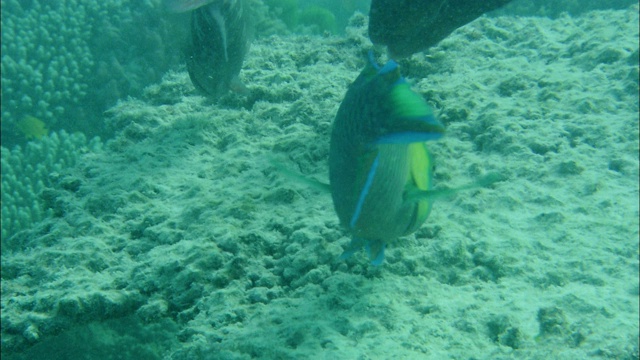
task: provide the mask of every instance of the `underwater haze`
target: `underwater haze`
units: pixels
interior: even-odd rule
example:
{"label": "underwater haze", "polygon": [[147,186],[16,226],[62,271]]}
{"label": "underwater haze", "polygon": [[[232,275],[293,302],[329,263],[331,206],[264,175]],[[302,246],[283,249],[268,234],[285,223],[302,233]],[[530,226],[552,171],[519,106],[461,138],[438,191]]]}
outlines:
{"label": "underwater haze", "polygon": [[[340,260],[351,239],[340,225],[329,194],[283,176],[273,161],[318,181],[328,182],[329,139],[334,118],[347,90],[365,66],[369,49],[367,2],[249,0],[256,17],[255,34],[238,77],[250,93],[228,93],[213,101],[195,90],[179,52],[189,17],[162,10],[161,1],[54,2],[2,0],[2,235],[1,354],[4,359],[238,359],[639,359],[639,106],[638,3],[633,1],[516,1],[461,28],[430,49],[398,61],[400,71],[418,94],[429,103],[446,130],[441,140],[427,142],[435,164],[434,189],[450,189],[470,184],[490,173],[499,173],[501,181],[435,201],[427,221],[415,232],[387,245],[384,264],[374,267],[363,250]],[[38,18],[66,24],[60,36],[74,39],[46,56],[47,47],[57,41],[56,26],[39,25]],[[125,40],[136,20],[147,26],[137,39]],[[323,13],[328,22],[308,23],[302,13],[311,6],[316,20]],[[111,30],[94,42],[95,27]],[[118,13],[110,24],[98,20],[102,15]]]}

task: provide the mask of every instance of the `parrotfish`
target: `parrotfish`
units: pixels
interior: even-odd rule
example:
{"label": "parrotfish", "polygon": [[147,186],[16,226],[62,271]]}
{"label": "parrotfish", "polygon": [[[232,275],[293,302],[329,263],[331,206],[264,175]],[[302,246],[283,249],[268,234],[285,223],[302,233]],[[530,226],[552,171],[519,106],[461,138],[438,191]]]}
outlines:
{"label": "parrotfish", "polygon": [[387,45],[392,57],[396,58],[408,56],[412,54],[426,49],[436,44],[458,28],[472,21],[488,11],[494,10],[510,2],[512,0],[487,0],[483,1],[473,0],[372,0],[370,11],[369,26],[369,34],[371,41],[375,44]]}
{"label": "parrotfish", "polygon": [[461,191],[490,185],[503,179],[498,173],[490,173],[477,181],[458,188],[448,189],[432,189],[433,161],[426,145],[426,141],[437,140],[443,136],[444,127],[436,118],[432,110],[419,94],[411,90],[409,83],[402,76],[397,63],[391,59],[381,68],[375,61],[371,52],[368,64],[348,89],[335,118],[330,139],[329,166],[329,185],[287,169],[274,159],[269,162],[282,174],[295,181],[322,191],[331,192],[335,210],[342,225],[353,238],[341,256],[342,260],[348,258],[362,247],[366,249],[373,265],[379,265],[383,262],[385,246],[400,237],[414,233],[428,217],[434,200],[450,197]]}
{"label": "parrotfish", "polygon": [[354,237],[341,258],[347,258],[364,245],[374,265],[382,264],[386,244],[417,230],[429,215],[433,198],[430,194],[432,184],[433,162],[424,142],[441,138],[445,128],[436,118],[432,110],[420,95],[413,91],[401,74],[397,63],[391,60],[380,68],[370,53],[369,63],[349,88],[335,118],[331,135],[329,161],[330,188],[335,210],[342,225]]}
{"label": "parrotfish", "polygon": [[170,10],[176,12],[192,11],[191,20],[191,37],[186,50],[187,68],[191,81],[198,90],[207,95],[216,98],[231,90],[245,94],[247,90],[238,77],[249,46],[250,31],[249,18],[245,7],[244,0],[165,0],[165,6]]}

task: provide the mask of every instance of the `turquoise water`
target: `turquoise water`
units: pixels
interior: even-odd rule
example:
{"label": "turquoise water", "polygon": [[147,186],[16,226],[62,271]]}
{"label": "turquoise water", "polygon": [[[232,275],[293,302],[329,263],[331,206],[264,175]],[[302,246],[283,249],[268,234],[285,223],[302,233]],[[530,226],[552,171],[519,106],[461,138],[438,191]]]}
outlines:
{"label": "turquoise water", "polygon": [[[543,2],[518,2],[465,26],[431,49],[398,62],[412,87],[433,106],[447,130],[444,139],[427,144],[436,161],[435,188],[452,188],[472,182],[490,171],[504,174],[505,181],[437,202],[425,224],[415,233],[389,245],[384,266],[372,267],[363,251],[344,262],[338,258],[350,240],[339,224],[329,195],[285,179],[269,164],[272,158],[317,180],[328,181],[328,140],[333,119],[348,86],[361,71],[369,48],[365,15],[349,16],[367,3],[298,3],[300,13],[312,5],[328,9],[335,17],[337,31],[286,23],[268,3],[251,2],[261,16],[240,76],[252,95],[228,94],[215,101],[201,96],[192,86],[181,55],[188,28],[188,16],[165,13],[158,2],[53,3],[2,1],[2,356],[11,359],[267,359],[334,358],[521,359],[638,358],[638,3],[567,2],[557,8]],[[45,122],[50,135],[28,141],[15,125],[27,114]]]}

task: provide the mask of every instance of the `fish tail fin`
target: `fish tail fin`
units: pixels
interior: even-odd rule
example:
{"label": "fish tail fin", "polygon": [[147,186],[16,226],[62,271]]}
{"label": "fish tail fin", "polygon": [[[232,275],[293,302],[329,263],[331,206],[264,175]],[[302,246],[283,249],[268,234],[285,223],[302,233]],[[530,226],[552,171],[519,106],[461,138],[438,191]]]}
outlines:
{"label": "fish tail fin", "polygon": [[339,257],[340,260],[346,260],[350,258],[355,254],[356,250],[357,249],[348,249],[344,251]]}
{"label": "fish tail fin", "polygon": [[238,76],[237,75],[232,77],[229,83],[229,89],[234,92],[238,94],[247,96],[251,93],[244,83],[240,80]]}

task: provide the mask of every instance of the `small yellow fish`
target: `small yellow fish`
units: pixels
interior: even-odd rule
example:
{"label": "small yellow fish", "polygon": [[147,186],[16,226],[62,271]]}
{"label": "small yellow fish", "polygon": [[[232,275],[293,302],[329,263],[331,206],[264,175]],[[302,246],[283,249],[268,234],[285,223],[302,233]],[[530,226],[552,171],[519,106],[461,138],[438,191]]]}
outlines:
{"label": "small yellow fish", "polygon": [[17,128],[24,134],[27,139],[39,139],[48,134],[48,130],[44,122],[37,118],[33,116],[27,115],[17,122]]}

